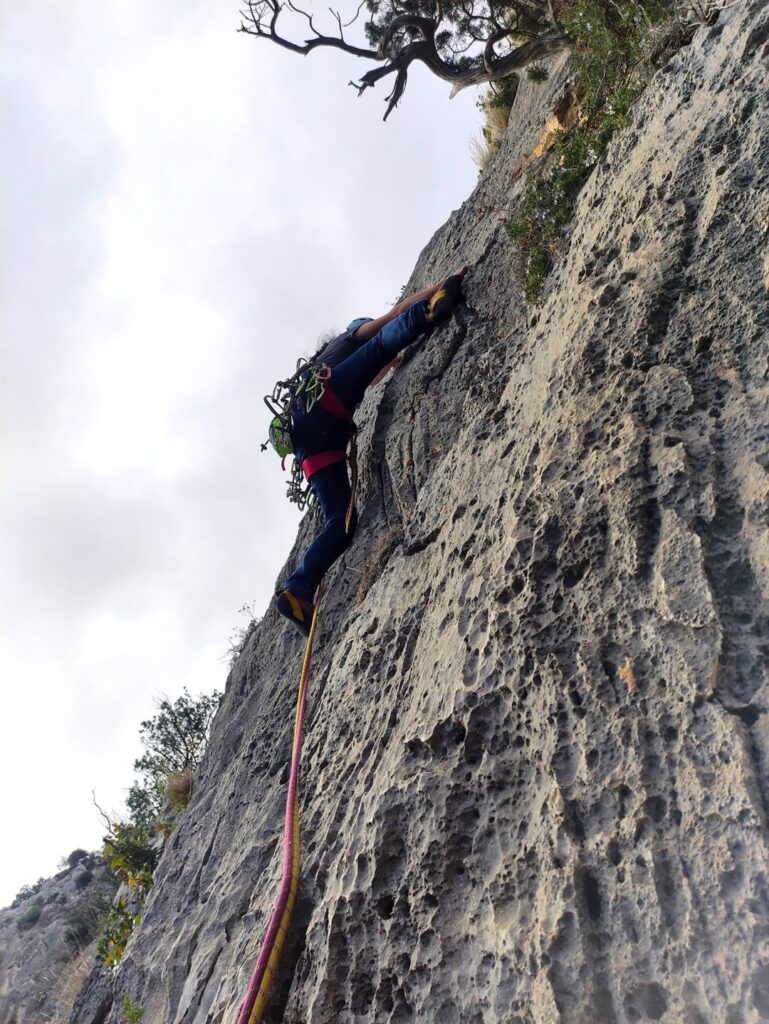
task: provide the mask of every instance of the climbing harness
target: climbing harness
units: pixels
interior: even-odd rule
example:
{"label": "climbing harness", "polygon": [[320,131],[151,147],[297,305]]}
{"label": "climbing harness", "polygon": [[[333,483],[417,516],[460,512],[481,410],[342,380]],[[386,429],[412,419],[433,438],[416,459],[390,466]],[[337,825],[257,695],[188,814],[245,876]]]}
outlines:
{"label": "climbing harness", "polygon": [[322,592],[322,584],[318,594],[304,656],[297,697],[283,836],[283,858],[281,884],[257,959],[246,996],[237,1019],[237,1024],[260,1024],[267,1005],[271,986],[275,976],[296,900],[299,885],[301,857],[298,794],[298,783],[306,700],[310,673],[312,650]]}

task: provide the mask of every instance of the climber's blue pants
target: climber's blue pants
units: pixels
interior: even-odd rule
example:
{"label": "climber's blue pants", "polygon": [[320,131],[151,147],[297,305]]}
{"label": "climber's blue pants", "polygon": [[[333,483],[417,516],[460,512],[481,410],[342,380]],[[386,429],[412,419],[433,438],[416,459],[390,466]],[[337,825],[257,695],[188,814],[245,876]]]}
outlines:
{"label": "climber's blue pants", "polygon": [[324,517],[324,529],[311,544],[295,572],[281,584],[280,589],[289,591],[299,597],[311,600],[322,578],[328,569],[350,544],[357,525],[357,514],[353,512],[349,533],[345,531],[345,520],[351,496],[351,489],[345,462],[338,462],[315,473],[312,478],[311,486]]}
{"label": "climber's blue pants", "polygon": [[[324,528],[310,546],[298,567],[278,588],[311,601],[322,578],[330,567],[350,544],[357,525],[357,514],[353,513],[350,531],[345,532],[345,520],[351,496],[351,490],[345,462],[339,462],[313,473],[311,486],[324,517]],[[335,395],[352,412],[359,405],[369,384],[400,352],[430,329],[425,313],[427,302],[421,301],[387,324],[370,340],[332,369],[330,383]],[[296,418],[293,432],[295,452],[301,458],[330,447],[325,438],[329,429],[333,430],[341,423],[316,404],[310,413]]]}
{"label": "climber's blue pants", "polygon": [[430,328],[425,313],[427,302],[422,301],[415,304],[398,317],[383,326],[375,336],[340,363],[332,368],[331,385],[335,394],[346,407],[352,411],[361,403],[366,389],[380,371],[386,367],[399,353]]}

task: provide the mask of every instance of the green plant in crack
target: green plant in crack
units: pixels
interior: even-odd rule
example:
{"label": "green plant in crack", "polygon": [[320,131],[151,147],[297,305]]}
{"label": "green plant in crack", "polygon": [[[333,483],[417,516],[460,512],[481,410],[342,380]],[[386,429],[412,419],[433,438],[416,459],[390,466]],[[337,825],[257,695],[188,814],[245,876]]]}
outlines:
{"label": "green plant in crack", "polygon": [[125,993],[123,999],[123,1010],[124,1024],[141,1024],[144,1014],[144,1010],[134,1005],[129,994]]}

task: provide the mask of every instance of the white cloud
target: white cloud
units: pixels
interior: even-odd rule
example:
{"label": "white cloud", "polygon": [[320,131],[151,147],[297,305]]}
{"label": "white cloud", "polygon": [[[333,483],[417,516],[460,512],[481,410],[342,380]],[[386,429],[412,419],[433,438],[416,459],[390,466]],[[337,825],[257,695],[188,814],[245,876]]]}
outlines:
{"label": "white cloud", "polygon": [[304,61],[237,34],[237,3],[139,0],[129,4],[31,1],[4,6],[2,199],[3,470],[12,484],[0,493],[2,606],[0,770],[3,821],[14,821],[14,845],[4,853],[0,904],[78,845],[97,845],[102,827],[89,801],[94,784],[106,806],[118,807],[131,778],[139,725],[159,693],[224,686],[227,639],[244,601],[265,608],[299,518],[286,503],[278,461],[258,450],[267,418],[260,398],[322,331],[362,314],[377,315],[396,297],[423,244],[474,182],[467,144],[476,120],[471,96],[447,103],[447,86],[416,70],[400,108],[382,125],[384,91],[357,98],[346,82],[363,68],[326,55]]}

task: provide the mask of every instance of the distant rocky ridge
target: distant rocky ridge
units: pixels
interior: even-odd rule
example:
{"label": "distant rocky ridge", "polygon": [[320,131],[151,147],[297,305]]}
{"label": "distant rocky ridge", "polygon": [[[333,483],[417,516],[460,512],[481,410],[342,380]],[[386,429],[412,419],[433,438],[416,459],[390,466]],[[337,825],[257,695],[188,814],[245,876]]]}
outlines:
{"label": "distant rocky ridge", "polygon": [[[523,300],[522,257],[503,229],[524,184],[520,168],[541,143],[572,85],[568,58],[552,59],[545,85],[523,80],[502,149],[472,195],[425,247],[408,286],[415,290],[468,262],[468,305],[453,322],[410,351],[398,371],[372,390],[360,412],[360,529],[352,548],[330,573],[317,638],[301,789],[304,862],[298,904],[267,1021],[294,1024],[754,1024],[769,1020],[769,167],[769,4],[742,0],[727,7],[658,73],[584,188],[574,217],[568,255],[549,281],[541,308],[533,312]],[[122,997],[144,1010],[143,1024],[233,1024],[276,892],[291,717],[302,647],[299,637],[269,609],[234,666],[189,808],[165,847],[147,906],[115,979],[93,970],[69,1024],[123,1024]],[[293,565],[315,527],[306,518],[288,564]]]}
{"label": "distant rocky ridge", "polygon": [[0,911],[0,1024],[66,1024],[77,994],[94,961],[95,955],[94,939],[99,922],[115,893],[116,884],[100,857],[81,850],[70,855],[68,866],[51,878],[32,888],[36,890],[12,907]]}

